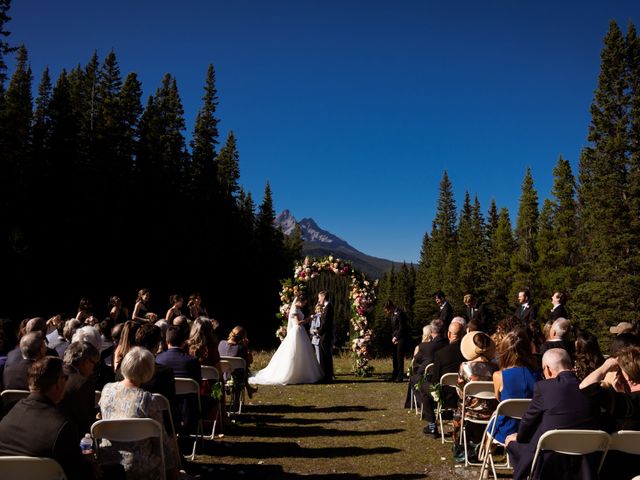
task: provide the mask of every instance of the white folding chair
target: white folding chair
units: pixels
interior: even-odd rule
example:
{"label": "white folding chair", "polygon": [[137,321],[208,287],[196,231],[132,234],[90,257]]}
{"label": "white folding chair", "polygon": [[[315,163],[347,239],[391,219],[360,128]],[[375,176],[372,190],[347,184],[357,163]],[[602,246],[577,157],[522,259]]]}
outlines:
{"label": "white folding chair", "polygon": [[505,462],[501,464],[495,464],[493,457],[493,446],[498,445],[504,447],[504,444],[495,439],[495,433],[497,422],[497,417],[502,416],[520,420],[530,404],[531,399],[507,399],[499,403],[484,433],[481,445],[481,452],[480,456],[483,460],[479,478],[481,480],[484,478],[485,471],[489,462],[490,464],[494,478],[497,480],[497,476],[496,469],[511,469],[508,455],[505,454]]}
{"label": "white folding chair", "polygon": [[[445,412],[449,412],[453,413],[456,409],[455,407],[444,407],[444,398],[438,404],[435,412],[436,422],[439,426],[441,434],[441,440],[442,444],[449,441],[445,439],[443,413]],[[446,389],[455,388],[458,377],[458,373],[449,373],[441,376],[439,384],[442,386],[442,394],[444,395]]]}
{"label": "white folding chair", "polygon": [[175,382],[176,396],[187,395],[193,395],[197,398],[198,418],[196,433],[195,435],[189,434],[190,438],[194,438],[192,452],[189,458],[192,462],[195,458],[195,457],[198,438],[203,438],[203,431],[202,408],[200,396],[200,386],[195,380],[188,378],[182,378],[176,377]]}
{"label": "white folding chair", "polygon": [[[422,417],[423,411],[423,404],[422,402],[419,409],[418,407],[416,395],[416,390],[417,384],[411,389],[410,396],[411,407],[412,411],[415,407],[415,414]],[[433,370],[433,363],[429,363],[425,369],[423,376],[423,382],[426,381],[427,375],[431,374]],[[411,370],[413,371],[413,367]],[[412,363],[413,366],[413,360]]]}
{"label": "white folding chair", "polygon": [[[227,368],[231,368],[228,371],[229,374],[238,369],[242,369],[246,373],[246,363],[244,358],[238,357],[221,356],[221,363],[224,373],[227,373]],[[240,390],[234,388],[232,397],[229,403],[232,407],[236,405],[239,406],[237,410],[230,412],[236,414],[241,414],[244,401],[245,389],[245,384]],[[226,364],[230,367],[225,368]],[[236,399],[235,395],[239,395]]]}
{"label": "white folding chair", "polygon": [[[218,371],[215,367],[211,366],[201,366],[202,380],[208,380],[213,382],[217,382],[221,379]],[[213,422],[213,425],[211,434],[207,436],[202,435],[205,440],[214,440],[217,426],[218,422],[222,423],[222,402],[219,402],[216,417]]]}
{"label": "white folding chair", "polygon": [[6,407],[14,404],[20,400],[29,396],[30,392],[27,390],[14,390],[8,389],[10,390],[5,390],[0,393],[0,398],[2,402],[2,405]]}
{"label": "white folding chair", "polygon": [[601,467],[609,447],[610,441],[610,437],[606,432],[598,430],[587,430],[569,429],[559,430],[557,429],[548,431],[541,436],[538,442],[534,456],[529,478],[533,475],[541,452],[546,450],[568,455],[584,455],[599,451],[603,453],[600,461],[598,471]]}
{"label": "white folding chair", "polygon": [[21,456],[0,456],[0,478],[15,480],[66,480],[65,472],[56,460],[50,458]]}
{"label": "white folding chair", "polygon": [[640,455],[640,431],[624,430],[614,432],[611,436],[611,441],[609,447],[609,451],[612,450],[618,451],[629,454]]}
{"label": "white folding chair", "polygon": [[475,398],[483,400],[495,400],[495,392],[493,382],[489,381],[471,381],[464,385],[463,392],[461,417],[460,432],[460,442],[464,444],[465,458],[465,467],[471,465],[480,466],[481,463],[469,461],[466,430],[466,425],[470,423],[488,426],[489,420],[478,419],[468,416],[468,411],[466,408],[467,398]]}
{"label": "white folding chair", "polygon": [[124,419],[98,420],[91,427],[91,434],[95,440],[96,452],[100,450],[100,443],[99,439],[104,439],[117,442],[135,442],[150,438],[158,438],[159,442],[159,450],[161,455],[160,478],[166,479],[166,466],[164,453],[163,434],[163,426],[155,420],[147,418],[128,418]]}

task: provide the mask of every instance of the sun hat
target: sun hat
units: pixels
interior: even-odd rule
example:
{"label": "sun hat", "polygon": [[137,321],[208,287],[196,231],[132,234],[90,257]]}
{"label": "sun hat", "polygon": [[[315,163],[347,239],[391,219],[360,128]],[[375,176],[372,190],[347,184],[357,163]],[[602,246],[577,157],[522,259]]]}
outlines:
{"label": "sun hat", "polygon": [[490,360],[495,356],[495,344],[491,338],[486,333],[479,331],[474,331],[466,334],[461,341],[461,352],[465,359],[469,361],[473,361],[482,356]]}
{"label": "sun hat", "polygon": [[631,323],[627,322],[621,322],[614,326],[610,327],[609,331],[613,334],[619,334],[629,332],[633,330],[633,326]]}

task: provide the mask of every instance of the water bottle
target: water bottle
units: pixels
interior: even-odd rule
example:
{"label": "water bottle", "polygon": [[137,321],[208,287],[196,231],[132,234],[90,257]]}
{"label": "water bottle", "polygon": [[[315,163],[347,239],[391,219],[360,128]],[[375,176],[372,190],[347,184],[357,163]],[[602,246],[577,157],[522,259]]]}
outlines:
{"label": "water bottle", "polygon": [[90,433],[86,433],[84,437],[81,439],[80,443],[80,447],[83,454],[92,454],[93,452],[93,440]]}

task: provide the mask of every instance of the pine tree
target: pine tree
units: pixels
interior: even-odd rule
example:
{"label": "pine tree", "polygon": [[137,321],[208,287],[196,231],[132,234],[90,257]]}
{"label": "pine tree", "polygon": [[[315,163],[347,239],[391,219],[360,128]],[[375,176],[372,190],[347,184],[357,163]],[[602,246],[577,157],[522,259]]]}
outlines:
{"label": "pine tree", "polygon": [[511,264],[511,259],[515,246],[509,214],[507,208],[502,208],[499,215],[498,224],[494,236],[492,249],[493,253],[490,263],[487,302],[494,313],[495,317],[499,319],[510,312],[511,297],[509,292],[512,290],[513,278],[513,274]]}
{"label": "pine tree", "polygon": [[4,93],[4,86],[7,78],[6,73],[7,67],[4,59],[7,54],[15,51],[15,48],[11,47],[8,42],[4,39],[8,37],[10,32],[4,29],[6,24],[12,19],[8,14],[11,4],[11,0],[0,0],[0,97],[2,97]]}
{"label": "pine tree", "polygon": [[538,253],[536,268],[540,290],[540,297],[550,296],[553,292],[549,292],[556,289],[566,291],[565,289],[557,286],[555,280],[557,266],[555,261],[556,253],[554,250],[555,245],[554,230],[554,203],[549,199],[545,199],[538,220],[538,231],[536,239],[536,249]]}
{"label": "pine tree", "polygon": [[522,192],[520,200],[517,223],[515,231],[515,248],[511,261],[514,275],[511,293],[512,298],[517,296],[518,291],[528,287],[532,292],[537,292],[537,281],[535,269],[537,254],[535,246],[538,224],[538,196],[534,186],[531,171],[527,168],[522,185]]}
{"label": "pine tree", "polygon": [[424,233],[418,266],[416,274],[416,287],[414,308],[414,314],[415,322],[424,326],[435,311],[435,304],[432,296],[434,292],[429,276],[431,257],[431,242],[428,232]]}
{"label": "pine tree", "polygon": [[235,137],[232,130],[228,134],[225,144],[216,159],[216,164],[218,183],[224,197],[230,201],[235,198],[239,189],[239,180],[240,176],[239,161],[239,154],[237,150]]}
{"label": "pine tree", "polygon": [[463,207],[460,213],[458,229],[458,255],[459,259],[458,292],[472,292],[476,293],[481,285],[481,272],[479,268],[479,263],[483,257],[482,244],[482,227],[478,224],[479,220],[478,216],[477,208],[471,205],[470,195],[466,191]]}
{"label": "pine tree", "polygon": [[626,52],[624,39],[616,23],[612,21],[604,42],[604,47],[601,54],[601,69],[591,109],[592,118],[588,138],[590,144],[582,152],[580,160],[578,202],[581,223],[580,240],[581,267],[580,275],[582,282],[575,291],[574,311],[584,327],[588,327],[597,332],[604,331],[607,325],[624,320],[629,321],[634,320],[638,293],[632,286],[634,281],[626,263],[632,251],[633,238],[629,230],[630,220],[626,202],[627,194],[627,155],[629,144],[627,132],[628,122],[628,98],[625,79]]}
{"label": "pine tree", "polygon": [[118,150],[123,160],[127,160],[126,174],[130,173],[133,168],[133,161],[139,135],[139,124],[141,115],[143,111],[141,100],[142,93],[141,84],[135,73],[129,73],[126,78],[119,93],[118,105],[120,106],[119,115],[119,123],[122,130]]}

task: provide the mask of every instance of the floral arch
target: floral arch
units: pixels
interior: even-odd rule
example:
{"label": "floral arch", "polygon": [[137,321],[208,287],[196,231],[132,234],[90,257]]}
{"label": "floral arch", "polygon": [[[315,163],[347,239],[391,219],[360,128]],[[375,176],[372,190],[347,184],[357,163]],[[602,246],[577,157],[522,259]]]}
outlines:
{"label": "floral arch", "polygon": [[349,297],[351,305],[351,346],[354,356],[354,373],[359,376],[370,376],[373,368],[369,363],[372,336],[367,317],[375,302],[375,284],[368,281],[363,274],[354,269],[349,262],[329,256],[319,259],[305,258],[304,262],[297,263],[294,270],[294,278],[283,281],[280,296],[282,302],[278,316],[285,321],[276,332],[276,336],[282,340],[286,334],[286,322],[291,304],[298,293],[306,290],[308,282],[323,272],[328,272],[337,275],[350,278],[350,284]]}

